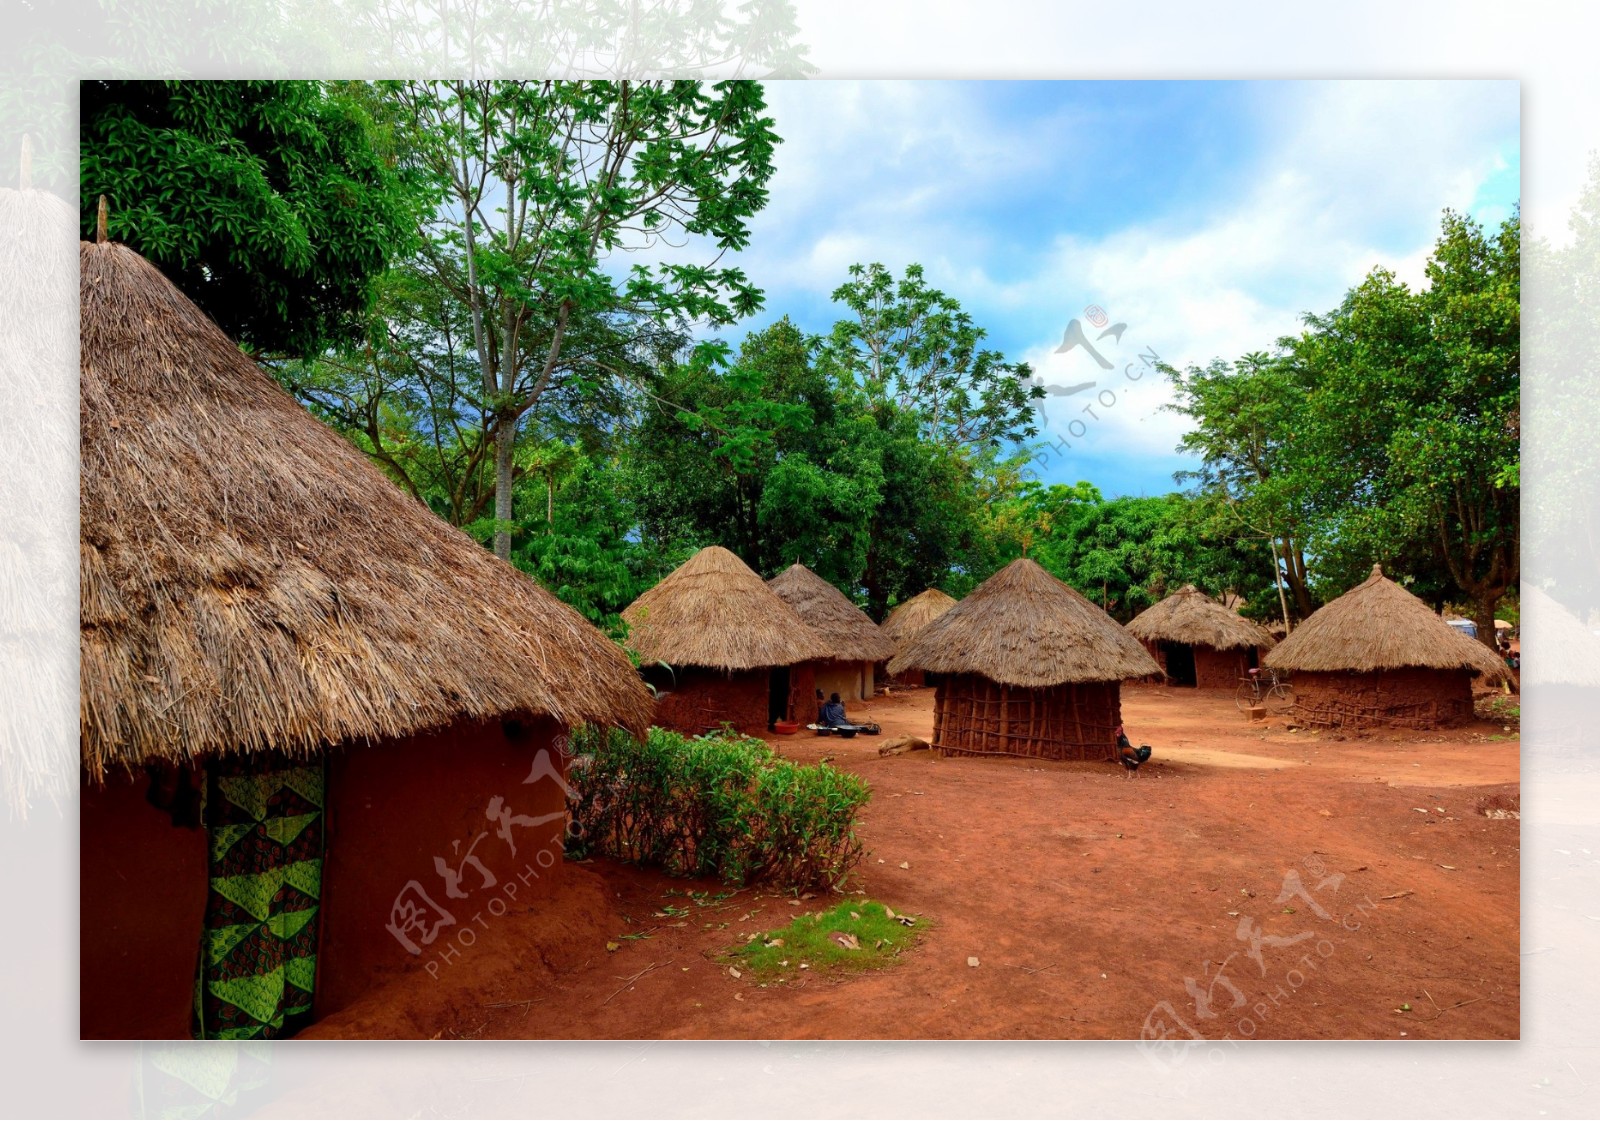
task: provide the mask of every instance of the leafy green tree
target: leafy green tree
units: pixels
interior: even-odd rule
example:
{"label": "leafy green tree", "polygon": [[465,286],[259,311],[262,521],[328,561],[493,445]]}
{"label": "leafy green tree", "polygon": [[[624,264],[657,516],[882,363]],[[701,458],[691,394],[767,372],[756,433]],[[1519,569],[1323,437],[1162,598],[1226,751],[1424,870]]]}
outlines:
{"label": "leafy green tree", "polygon": [[149,258],[226,331],[256,352],[305,357],[360,338],[379,275],[411,245],[420,197],[414,177],[397,168],[370,114],[348,88],[303,81],[87,81],[81,86],[81,218],[84,237],[94,236],[98,196],[109,199],[108,234]]}
{"label": "leafy green tree", "polygon": [[1461,596],[1471,604],[1483,642],[1492,644],[1494,607],[1518,579],[1520,544],[1520,218],[1513,216],[1492,237],[1470,218],[1446,210],[1439,239],[1427,265],[1428,286],[1416,292],[1377,269],[1329,315],[1307,317],[1308,330],[1289,343],[1289,355],[1307,394],[1300,485],[1316,507],[1316,546],[1344,587],[1360,578],[1369,560],[1384,560],[1414,579],[1418,593],[1438,603]]}
{"label": "leafy green tree", "polygon": [[875,401],[890,402],[917,418],[922,437],[951,446],[994,447],[1027,439],[1038,433],[1034,401],[1045,397],[1044,389],[1031,384],[1031,368],[1025,363],[1009,363],[999,351],[983,346],[987,335],[953,297],[926,285],[921,265],[911,264],[898,282],[883,264],[852,265],[849,280],[833,293],[833,300],[846,306],[854,317],[837,323],[827,341],[825,353],[844,375],[854,378]]}
{"label": "leafy green tree", "polygon": [[1202,506],[1209,535],[1256,542],[1281,581],[1287,608],[1302,619],[1317,608],[1305,554],[1311,514],[1303,473],[1295,469],[1303,458],[1297,445],[1305,406],[1304,387],[1292,366],[1280,358],[1257,352],[1230,363],[1218,358],[1204,368],[1192,366],[1181,372],[1169,366],[1162,367],[1177,392],[1170,409],[1189,418],[1193,427],[1183,435],[1179,447],[1199,458],[1200,467],[1177,474],[1177,481],[1190,483],[1194,494],[1206,498]]}
{"label": "leafy green tree", "polygon": [[[739,269],[719,263],[724,254],[747,245],[747,220],[765,205],[776,137],[758,84],[748,82],[648,81],[459,81],[384,83],[380,91],[398,106],[412,160],[432,184],[437,202],[423,225],[422,264],[432,282],[465,309],[493,455],[495,552],[510,556],[516,447],[523,419],[540,405],[561,364],[575,322],[617,314],[662,325],[697,320],[720,326],[760,308],[760,295]],[[685,237],[705,243],[712,264],[676,263],[620,269],[620,254]],[[597,358],[596,368],[620,374]]]}
{"label": "leafy green tree", "polygon": [[627,497],[624,467],[614,460],[592,458],[574,446],[554,440],[536,445],[531,443],[541,485],[526,485],[519,489],[518,520],[523,529],[513,552],[513,562],[590,620],[619,638],[623,631],[620,612],[665,573],[634,534],[635,516]]}
{"label": "leafy green tree", "polygon": [[1104,498],[1098,488],[1083,480],[1074,485],[1023,483],[1014,499],[1001,503],[999,518],[1008,528],[1008,544],[1037,562],[1123,622],[1188,583],[1217,598],[1233,594],[1245,599],[1248,611],[1258,617],[1276,610],[1267,567],[1254,561],[1241,539],[1207,536],[1208,518],[1197,508],[1201,501],[1181,494]]}

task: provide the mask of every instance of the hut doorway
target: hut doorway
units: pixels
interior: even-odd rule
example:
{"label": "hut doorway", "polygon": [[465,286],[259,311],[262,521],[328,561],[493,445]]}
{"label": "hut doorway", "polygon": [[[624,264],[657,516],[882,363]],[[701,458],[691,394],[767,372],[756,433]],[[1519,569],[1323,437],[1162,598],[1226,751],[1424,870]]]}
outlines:
{"label": "hut doorway", "polygon": [[789,666],[771,668],[769,680],[768,721],[769,729],[775,722],[789,719],[790,688],[791,686]]}
{"label": "hut doorway", "polygon": [[1170,684],[1187,687],[1197,686],[1196,665],[1194,647],[1190,644],[1162,640],[1160,647]]}

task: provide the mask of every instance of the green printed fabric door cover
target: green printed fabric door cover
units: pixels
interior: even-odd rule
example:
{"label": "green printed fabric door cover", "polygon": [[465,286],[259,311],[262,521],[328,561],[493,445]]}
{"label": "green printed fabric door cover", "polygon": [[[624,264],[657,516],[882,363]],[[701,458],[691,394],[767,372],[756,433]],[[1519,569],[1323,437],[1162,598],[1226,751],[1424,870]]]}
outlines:
{"label": "green printed fabric door cover", "polygon": [[196,994],[196,1038],[267,1039],[293,1034],[310,1020],[317,959],[319,902],[324,852],[324,770],[321,760],[306,766],[289,766],[279,756],[214,760],[207,768],[202,813],[208,836],[209,884]]}

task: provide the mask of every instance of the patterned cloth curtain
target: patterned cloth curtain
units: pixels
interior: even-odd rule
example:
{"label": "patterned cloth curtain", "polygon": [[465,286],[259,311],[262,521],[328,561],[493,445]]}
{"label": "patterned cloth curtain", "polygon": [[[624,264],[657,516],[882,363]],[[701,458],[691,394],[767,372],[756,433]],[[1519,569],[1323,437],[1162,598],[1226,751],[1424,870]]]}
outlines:
{"label": "patterned cloth curtain", "polygon": [[319,902],[324,852],[324,767],[322,761],[292,766],[278,756],[237,756],[207,764],[201,813],[208,837],[209,885],[196,991],[194,1035],[202,1039],[270,1039],[293,1034],[310,1021],[317,959]]}

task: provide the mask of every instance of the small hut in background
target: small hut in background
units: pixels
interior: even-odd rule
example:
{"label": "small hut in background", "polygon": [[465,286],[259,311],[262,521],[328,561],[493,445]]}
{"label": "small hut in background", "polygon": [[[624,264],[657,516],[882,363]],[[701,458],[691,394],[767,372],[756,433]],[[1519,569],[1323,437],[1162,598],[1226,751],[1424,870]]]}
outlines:
{"label": "small hut in background", "polygon": [[[502,905],[524,912],[560,883],[565,801],[561,730],[584,721],[644,729],[650,701],[626,656],[575,612],[400,491],[348,443],[308,414],[153,266],[124,245],[81,245],[80,708],[81,761],[80,1033],[83,1038],[272,1038],[347,1006],[383,980],[421,975],[490,901],[489,878],[512,883],[531,861],[542,870]],[[514,851],[486,830],[491,799],[518,819]],[[463,867],[462,844],[483,874]]]}
{"label": "small hut in background", "polygon": [[1381,567],[1375,564],[1368,580],[1316,611],[1264,658],[1266,667],[1292,672],[1295,718],[1309,725],[1327,727],[1391,726],[1428,729],[1472,718],[1473,712],[1472,678],[1477,674],[1494,681],[1506,678],[1505,664],[1483,644],[1459,633],[1418,598],[1384,576]]}
{"label": "small hut in background", "polygon": [[828,648],[829,658],[811,663],[815,689],[826,695],[837,692],[845,702],[872,698],[875,690],[875,664],[887,661],[895,652],[895,645],[867,615],[853,604],[842,592],[798,562],[767,583],[819,635]]}
{"label": "small hut in background", "polygon": [[628,646],[639,655],[645,678],[657,692],[655,723],[694,735],[729,724],[746,733],[759,733],[778,719],[814,720],[814,675],[804,663],[829,656],[827,646],[790,606],[737,556],[720,546],[705,547],[621,613],[629,628]]}
{"label": "small hut in background", "polygon": [[1259,665],[1259,658],[1277,642],[1267,630],[1203,594],[1191,583],[1142,612],[1127,625],[1127,630],[1144,644],[1149,653],[1161,664],[1169,684],[1206,689],[1235,689],[1248,670]]}
{"label": "small hut in background", "polygon": [[1111,753],[1120,719],[1120,682],[1159,672],[1158,666],[1136,639],[1098,607],[1026,557],[1012,562],[919,632],[889,664],[892,673],[915,668],[938,674],[933,746],[953,754],[996,754],[1052,759],[1100,759]]}
{"label": "small hut in background", "polygon": [[[937,588],[930,588],[894,608],[879,628],[893,643],[897,652],[905,649],[909,643],[922,629],[956,605],[956,600]],[[921,686],[926,683],[922,669],[908,669],[891,677],[893,684]]]}

